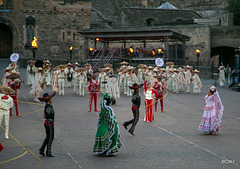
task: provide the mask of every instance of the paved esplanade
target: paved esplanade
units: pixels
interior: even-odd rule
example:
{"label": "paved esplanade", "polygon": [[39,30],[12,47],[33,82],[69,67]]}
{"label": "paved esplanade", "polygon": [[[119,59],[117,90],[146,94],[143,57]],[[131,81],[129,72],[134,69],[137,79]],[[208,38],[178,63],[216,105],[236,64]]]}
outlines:
{"label": "paved esplanade", "polygon": [[[92,152],[97,125],[98,117],[97,112],[88,112],[88,104],[89,96],[79,97],[70,88],[66,89],[65,96],[56,96],[52,99],[55,110],[55,137],[52,150],[54,158],[42,157],[37,153],[45,137],[45,133],[43,123],[43,110],[34,113],[30,113],[43,108],[42,105],[31,104],[20,102],[19,107],[22,117],[15,117],[15,113],[10,120],[10,133],[28,149],[38,156],[41,160],[41,169],[51,168],[76,169],[83,168],[90,169],[110,169],[114,168],[139,169],[159,169],[164,168],[175,169],[203,169],[240,168],[240,137],[239,133],[240,123],[240,93],[234,92],[226,88],[217,88],[225,108],[221,126],[221,130],[220,134],[214,135],[202,135],[197,129],[203,113],[204,104],[204,96],[214,80],[203,79],[203,84],[202,93],[198,95],[184,93],[176,94],[180,102],[176,107],[169,109],[177,103],[177,99],[169,94],[164,98],[165,109],[168,109],[165,113],[155,113],[155,123],[147,123],[143,122],[143,117],[144,109],[140,110],[140,119],[135,131],[135,136],[130,135],[122,126],[123,122],[132,118],[131,109],[131,97],[122,96],[113,107],[120,129],[121,137],[121,141],[124,145],[117,156],[113,157],[102,157],[94,156]],[[25,152],[12,138],[5,140],[3,130],[0,128],[0,142],[5,146],[4,150],[0,153],[0,162],[13,158]],[[27,169],[36,167],[39,163],[38,159],[29,153],[14,161],[0,165],[0,169]],[[33,97],[29,94],[30,86],[23,85],[20,91],[19,98],[20,101],[29,101],[33,103]],[[234,160],[234,164],[221,163],[224,158],[230,160]],[[99,93],[98,100],[98,106],[102,97]],[[50,92],[52,88],[48,87],[45,91]],[[141,90],[142,100],[142,107],[144,98]]]}

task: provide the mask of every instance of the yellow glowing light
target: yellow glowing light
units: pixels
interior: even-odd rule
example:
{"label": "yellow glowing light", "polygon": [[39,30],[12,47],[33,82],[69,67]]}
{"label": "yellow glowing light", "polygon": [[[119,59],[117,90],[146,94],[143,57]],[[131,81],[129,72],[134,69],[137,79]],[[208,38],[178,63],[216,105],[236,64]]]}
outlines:
{"label": "yellow glowing light", "polygon": [[71,50],[73,50],[73,47],[71,46],[68,48]]}
{"label": "yellow glowing light", "polygon": [[97,38],[96,37],[96,41],[99,41],[101,39]]}
{"label": "yellow glowing light", "polygon": [[196,49],[196,52],[199,53],[200,53],[200,50]]}
{"label": "yellow glowing light", "polygon": [[158,49],[158,52],[161,53],[162,51],[162,49]]}
{"label": "yellow glowing light", "polygon": [[90,47],[90,51],[93,51],[93,49],[94,48]]}
{"label": "yellow glowing light", "polygon": [[133,53],[134,52],[132,48],[130,48],[130,52]]}
{"label": "yellow glowing light", "polygon": [[155,55],[155,51],[153,50],[152,49],[152,54]]}
{"label": "yellow glowing light", "polygon": [[33,41],[32,39],[31,45],[32,47],[37,48],[38,47],[37,40],[37,39],[34,35]]}

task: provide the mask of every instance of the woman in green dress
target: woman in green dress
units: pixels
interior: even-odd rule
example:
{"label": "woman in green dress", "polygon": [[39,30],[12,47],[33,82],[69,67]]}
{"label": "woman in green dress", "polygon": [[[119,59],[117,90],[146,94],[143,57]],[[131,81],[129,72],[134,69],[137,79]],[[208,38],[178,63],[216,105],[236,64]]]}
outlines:
{"label": "woman in green dress", "polygon": [[122,145],[120,141],[120,136],[119,127],[116,120],[113,109],[112,108],[108,106],[111,102],[110,97],[108,93],[103,94],[103,100],[101,103],[101,110],[99,113],[98,127],[95,139],[95,144],[93,150],[94,154],[97,155],[102,155],[106,156],[111,155],[116,155],[119,151]]}

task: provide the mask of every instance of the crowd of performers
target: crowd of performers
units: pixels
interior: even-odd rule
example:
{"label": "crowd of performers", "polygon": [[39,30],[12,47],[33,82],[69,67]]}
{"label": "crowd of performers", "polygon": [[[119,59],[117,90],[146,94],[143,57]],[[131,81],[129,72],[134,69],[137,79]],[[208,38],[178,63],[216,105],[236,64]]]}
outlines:
{"label": "crowd of performers", "polygon": [[[113,68],[111,64],[105,64],[104,67],[99,68],[98,73],[94,73],[94,71],[90,64],[86,64],[81,68],[77,62],[71,64],[61,65],[51,68],[51,63],[47,60],[42,63],[42,66],[37,65],[32,59],[28,63],[26,77],[26,84],[31,85],[30,94],[33,95],[33,100],[37,102],[45,101],[47,106],[51,108],[50,112],[44,111],[46,122],[44,125],[46,129],[46,138],[42,146],[39,151],[41,155],[45,155],[44,152],[45,147],[49,145],[47,149],[46,155],[51,157],[51,146],[53,138],[53,129],[54,111],[51,105],[51,98],[56,94],[61,95],[65,95],[64,89],[73,87],[73,91],[80,96],[84,96],[87,89],[89,96],[89,113],[92,109],[92,103],[94,100],[94,111],[99,112],[99,117],[98,128],[95,140],[94,153],[98,155],[113,155],[117,153],[122,144],[119,139],[119,130],[113,110],[109,104],[115,105],[121,94],[132,97],[132,110],[134,118],[128,121],[123,124],[130,134],[134,135],[134,130],[139,118],[139,109],[141,104],[140,89],[144,85],[145,107],[145,111],[144,122],[154,122],[154,115],[153,110],[157,112],[157,105],[159,100],[161,107],[161,112],[164,112],[163,105],[163,93],[165,89],[174,93],[185,92],[190,93],[190,85],[192,85],[193,93],[197,94],[201,92],[202,84],[198,74],[200,72],[188,65],[183,68],[174,68],[174,62],[168,62],[166,68],[154,67],[142,64],[138,65],[137,75],[136,72],[136,67],[131,66],[126,62],[120,62],[121,66],[118,70],[116,77],[113,72]],[[11,117],[13,104],[15,105],[16,115],[20,117],[18,110],[18,100],[17,95],[23,81],[20,76],[16,63],[12,62],[4,71],[3,85],[0,89],[1,94],[0,103],[0,125],[4,116],[6,129],[8,132],[8,112]],[[223,109],[221,101],[215,87],[211,87],[206,98],[206,104],[202,120],[199,129],[205,133],[211,134],[220,131],[220,125]],[[46,93],[41,98],[40,96],[46,86],[51,86],[55,92],[52,96]],[[101,110],[97,110],[97,92],[103,93],[103,99],[101,102]],[[129,130],[128,129],[129,124],[133,124]],[[215,124],[209,123],[213,119]],[[7,140],[8,136],[6,131],[5,137]],[[220,67],[220,74],[222,68]]]}

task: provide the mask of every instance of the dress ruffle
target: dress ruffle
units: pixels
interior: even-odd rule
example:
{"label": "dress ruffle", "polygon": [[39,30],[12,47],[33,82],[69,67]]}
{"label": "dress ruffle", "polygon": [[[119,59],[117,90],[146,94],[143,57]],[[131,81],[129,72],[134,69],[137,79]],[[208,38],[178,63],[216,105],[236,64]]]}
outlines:
{"label": "dress ruffle", "polygon": [[120,141],[120,136],[119,127],[117,124],[116,118],[115,118],[113,109],[110,107],[106,105],[106,101],[103,101],[101,104],[101,111],[99,112],[99,116],[98,127],[95,139],[95,144],[93,150],[94,154],[97,155],[105,154],[108,155],[113,155],[117,154],[122,145]]}

